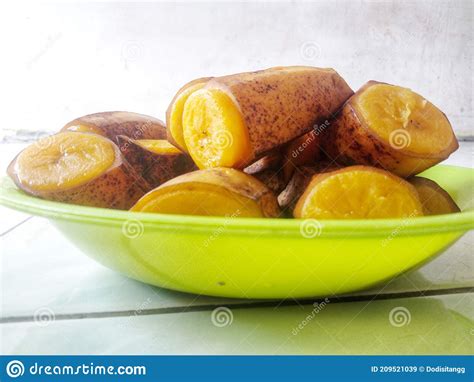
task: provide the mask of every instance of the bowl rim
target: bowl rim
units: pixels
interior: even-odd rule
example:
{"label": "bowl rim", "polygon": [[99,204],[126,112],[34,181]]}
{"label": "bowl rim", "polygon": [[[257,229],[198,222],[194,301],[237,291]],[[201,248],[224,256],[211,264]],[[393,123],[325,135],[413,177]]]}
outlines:
{"label": "bowl rim", "polygon": [[[123,226],[128,223],[135,222],[151,229],[159,229],[169,231],[201,232],[215,234],[218,229],[221,235],[223,232],[260,237],[265,236],[276,236],[312,238],[337,237],[392,237],[418,235],[425,235],[437,233],[462,233],[474,228],[474,209],[450,214],[409,218],[385,219],[358,219],[338,220],[245,218],[195,216],[137,212],[82,206],[50,201],[31,196],[18,189],[10,178],[3,176],[0,180],[0,205],[31,214],[55,220],[113,226]],[[454,167],[461,170],[474,171],[466,167],[442,165],[438,167]]]}

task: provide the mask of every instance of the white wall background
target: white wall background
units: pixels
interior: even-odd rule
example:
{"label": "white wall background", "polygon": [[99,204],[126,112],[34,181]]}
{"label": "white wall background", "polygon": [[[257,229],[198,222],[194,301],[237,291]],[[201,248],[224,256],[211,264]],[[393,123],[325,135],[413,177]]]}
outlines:
{"label": "white wall background", "polygon": [[43,130],[56,131],[66,122],[83,114],[109,110],[130,110],[163,118],[168,102],[181,85],[196,77],[259,69],[279,65],[310,65],[335,68],[355,90],[370,78],[409,87],[422,94],[444,110],[460,136],[473,135],[472,79],[473,67],[473,17],[472,0],[454,1],[335,1],[260,3],[137,3],[21,4],[13,3],[0,6],[0,83],[1,139],[8,140],[18,132]]}

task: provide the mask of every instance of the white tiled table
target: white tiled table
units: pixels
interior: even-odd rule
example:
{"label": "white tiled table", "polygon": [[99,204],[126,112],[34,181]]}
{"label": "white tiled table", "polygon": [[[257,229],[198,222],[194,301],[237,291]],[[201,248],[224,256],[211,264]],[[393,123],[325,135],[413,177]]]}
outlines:
{"label": "white tiled table", "polygon": [[[361,353],[365,354],[400,353],[472,353],[474,336],[474,288],[473,231],[467,234],[453,246],[433,261],[419,269],[403,275],[377,288],[345,296],[339,300],[332,300],[319,311],[315,312],[311,301],[258,301],[223,299],[185,294],[148,286],[113,272],[92,261],[75,248],[45,219],[33,217],[0,207],[1,301],[0,349],[3,354],[71,353],[194,354],[308,354]],[[461,142],[461,148],[446,163],[472,167],[474,143]],[[0,144],[0,163],[2,170],[23,145],[17,144]],[[230,308],[233,321],[222,327],[213,324],[212,311],[223,306]],[[398,328],[390,323],[389,314],[395,308],[408,310],[411,320]],[[302,330],[297,327],[306,321]]]}

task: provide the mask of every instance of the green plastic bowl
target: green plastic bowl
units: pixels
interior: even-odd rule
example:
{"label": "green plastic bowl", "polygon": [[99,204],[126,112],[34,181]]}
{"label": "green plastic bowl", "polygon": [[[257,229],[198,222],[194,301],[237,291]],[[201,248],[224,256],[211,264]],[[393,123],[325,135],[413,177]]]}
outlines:
{"label": "green plastic bowl", "polygon": [[474,226],[472,195],[474,184],[474,170],[467,168],[439,165],[421,174],[436,181],[451,194],[463,212],[454,214],[406,219],[350,220],[314,220],[204,217],[142,213],[78,206],[47,201],[29,196],[16,188],[8,178],[2,178],[0,185],[0,204],[31,214],[46,217],[73,243],[85,253],[102,264],[137,280],[165,288],[187,292],[217,296],[245,298],[297,298],[341,294],[369,287],[398,275],[431,259],[451,245]]}

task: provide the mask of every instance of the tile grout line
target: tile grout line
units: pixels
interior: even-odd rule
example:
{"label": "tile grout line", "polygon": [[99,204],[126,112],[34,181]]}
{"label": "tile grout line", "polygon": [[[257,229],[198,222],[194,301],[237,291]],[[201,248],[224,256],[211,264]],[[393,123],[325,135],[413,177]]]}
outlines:
{"label": "tile grout line", "polygon": [[[135,310],[113,311],[82,313],[70,313],[58,314],[54,316],[54,320],[62,321],[67,320],[86,319],[109,318],[170,314],[211,311],[219,307],[225,306],[232,309],[244,309],[265,308],[277,306],[280,307],[286,307],[306,305],[311,305],[325,301],[324,297],[312,299],[307,298],[300,300],[274,300],[253,302],[212,304],[180,307],[171,307],[147,309],[140,311]],[[328,297],[332,303],[346,303],[353,302],[393,300],[404,298],[431,297],[457,294],[474,293],[474,286],[466,287],[439,289],[392,293],[333,297]],[[0,324],[35,322],[34,316],[13,316],[0,318]]]}
{"label": "tile grout line", "polygon": [[0,237],[3,237],[14,230],[22,225],[34,217],[35,216],[29,216],[23,220],[5,231],[1,233],[0,232]]}

